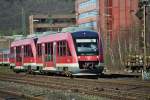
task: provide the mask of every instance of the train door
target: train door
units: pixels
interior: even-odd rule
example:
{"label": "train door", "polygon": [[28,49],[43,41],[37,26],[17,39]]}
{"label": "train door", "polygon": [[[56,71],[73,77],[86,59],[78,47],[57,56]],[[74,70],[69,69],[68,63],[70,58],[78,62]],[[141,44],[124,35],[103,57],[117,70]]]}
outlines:
{"label": "train door", "polygon": [[4,64],[4,52],[2,52],[2,64]]}
{"label": "train door", "polygon": [[16,51],[16,47],[14,47],[14,63],[16,67],[16,59],[17,57],[16,54],[17,56]]}
{"label": "train door", "polygon": [[56,63],[57,51],[57,45],[56,44],[58,43],[54,42],[53,43],[53,59],[54,67],[56,67]]}
{"label": "train door", "polygon": [[[55,51],[56,47],[56,46],[54,42],[47,42],[49,43],[45,43],[45,57],[44,55],[45,63],[45,67],[54,67],[56,66],[56,49]],[[52,68],[50,68],[50,69],[51,69]]]}
{"label": "train door", "polygon": [[45,67],[45,44],[43,42],[42,46],[41,50],[42,48],[42,59],[43,67]]}
{"label": "train door", "polygon": [[21,46],[21,64],[23,67],[24,61],[24,46]]}
{"label": "train door", "polygon": [[23,47],[19,46],[17,47],[16,48],[16,58],[15,56],[16,60],[15,58],[16,64],[16,68],[18,66],[19,67],[20,66],[21,68],[22,64],[22,48]]}
{"label": "train door", "polygon": [[2,66],[2,53],[0,53],[0,63]]}

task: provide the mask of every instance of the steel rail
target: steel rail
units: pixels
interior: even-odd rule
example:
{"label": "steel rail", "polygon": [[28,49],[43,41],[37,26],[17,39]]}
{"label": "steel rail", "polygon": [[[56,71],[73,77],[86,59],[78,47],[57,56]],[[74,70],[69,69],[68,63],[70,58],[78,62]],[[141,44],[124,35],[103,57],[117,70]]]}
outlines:
{"label": "steel rail", "polygon": [[[77,90],[77,91],[82,93],[83,91],[86,94],[96,95],[101,96],[105,95],[106,97],[106,95],[111,97],[113,97],[113,94],[115,98],[123,98],[136,100],[137,98],[135,97],[139,97],[143,96],[145,98],[149,98],[150,96],[149,94],[142,93],[138,93],[137,91],[132,92],[128,90],[124,90],[114,89],[105,88],[102,90],[98,88],[95,88],[94,84],[94,82],[92,86],[92,84],[82,84],[85,82],[82,80],[83,83],[79,83],[78,81],[78,83],[72,82],[73,80],[68,79],[66,82],[66,79],[64,84],[61,80],[59,83],[58,79],[53,78],[51,78],[55,80],[42,81],[44,80],[42,80],[32,79],[32,77],[30,76],[26,78],[27,77],[20,79],[22,78],[8,77],[0,76],[0,80],[14,82],[18,83],[27,84],[38,86],[49,88],[65,90],[67,89],[67,90],[69,89],[73,91]],[[96,83],[96,85],[100,85],[98,84]],[[70,80],[70,82],[67,81]],[[64,77],[63,79],[65,79]],[[105,85],[104,83],[103,85]]]}

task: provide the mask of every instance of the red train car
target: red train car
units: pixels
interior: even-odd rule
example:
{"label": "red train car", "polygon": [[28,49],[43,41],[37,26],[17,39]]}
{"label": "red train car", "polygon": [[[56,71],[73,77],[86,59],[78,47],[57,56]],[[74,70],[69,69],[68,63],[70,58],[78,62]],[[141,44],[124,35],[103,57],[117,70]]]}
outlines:
{"label": "red train car", "polygon": [[38,67],[43,69],[41,70],[44,72],[58,73],[60,74],[67,73],[73,75],[97,75],[102,73],[103,69],[103,57],[102,46],[100,45],[99,47],[99,43],[101,44],[101,42],[99,38],[98,33],[91,31],[77,31],[79,32],[75,32],[69,33],[71,32],[66,33],[50,34],[52,35],[44,36],[39,38],[37,44],[37,57],[36,55],[37,66],[40,66]]}
{"label": "red train car", "polygon": [[0,65],[4,64],[3,63],[3,54],[4,53],[0,52]]}
{"label": "red train car", "polygon": [[14,67],[14,71],[26,71],[30,69],[31,69],[31,67],[36,70],[36,46],[37,38],[25,38],[27,39],[17,40],[11,43],[10,54],[10,63],[11,63],[10,65]]}
{"label": "red train car", "polygon": [[9,61],[9,50],[2,50],[0,53],[0,65],[8,66],[10,64]]}

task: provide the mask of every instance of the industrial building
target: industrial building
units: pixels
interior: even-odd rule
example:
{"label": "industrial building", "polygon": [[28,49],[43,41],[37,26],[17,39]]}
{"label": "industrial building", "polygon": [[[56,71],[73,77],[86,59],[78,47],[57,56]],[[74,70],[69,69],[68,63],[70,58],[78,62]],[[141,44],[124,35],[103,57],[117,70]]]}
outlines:
{"label": "industrial building", "polygon": [[29,30],[30,34],[38,32],[53,31],[61,31],[61,29],[69,26],[77,24],[76,23],[75,14],[65,14],[67,15],[63,14],[65,15],[33,15],[29,16]]}
{"label": "industrial building", "polygon": [[109,34],[110,39],[111,39],[115,38],[115,34],[116,34],[124,28],[124,30],[126,30],[132,26],[137,22],[137,18],[135,15],[138,9],[138,1],[140,0],[77,0],[76,3],[77,22],[79,26],[83,26],[95,29],[95,30],[99,30],[104,33],[105,36],[108,32]]}
{"label": "industrial building", "polygon": [[[138,9],[139,0],[76,0],[76,14],[77,24],[80,26],[88,27],[97,31],[99,31],[104,42],[105,59],[106,63],[110,64],[111,67],[115,61],[115,64],[122,62],[124,57],[128,53],[132,52],[132,50],[137,50],[138,53],[139,51],[139,42],[140,32],[139,32],[141,25],[140,27],[140,22],[136,14],[139,8]],[[113,65],[116,66],[121,66],[119,65]],[[117,59],[119,58],[120,60]],[[116,62],[115,60],[116,58]]]}
{"label": "industrial building", "polygon": [[4,49],[9,49],[11,43],[15,38],[12,36],[0,36],[0,50],[4,50],[2,49],[6,50]]}
{"label": "industrial building", "polygon": [[98,20],[97,18],[99,13],[98,8],[100,7],[96,4],[98,4],[98,0],[77,0],[76,3],[76,13],[77,17],[76,15],[77,20],[77,24],[82,27],[89,27],[91,29],[97,30],[97,26]]}

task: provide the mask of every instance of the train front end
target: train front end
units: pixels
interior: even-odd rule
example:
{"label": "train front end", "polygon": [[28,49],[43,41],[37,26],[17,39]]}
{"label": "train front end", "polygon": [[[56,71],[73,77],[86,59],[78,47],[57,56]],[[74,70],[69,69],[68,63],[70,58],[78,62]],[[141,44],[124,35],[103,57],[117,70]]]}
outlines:
{"label": "train front end", "polygon": [[99,37],[97,32],[91,31],[78,31],[80,32],[76,32],[72,33],[72,37],[74,42],[77,58],[77,59],[79,66],[79,72],[74,74],[75,75],[83,76],[84,75],[101,75],[103,71],[103,61],[104,63],[103,58],[103,54],[101,40]]}

